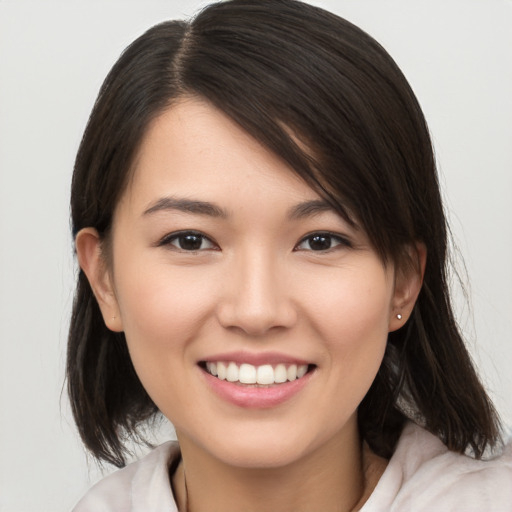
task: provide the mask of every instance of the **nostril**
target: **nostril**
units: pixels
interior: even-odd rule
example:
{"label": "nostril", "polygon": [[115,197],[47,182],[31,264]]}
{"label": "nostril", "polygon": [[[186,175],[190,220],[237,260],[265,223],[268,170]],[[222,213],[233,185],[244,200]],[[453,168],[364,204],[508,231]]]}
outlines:
{"label": "nostril", "polygon": [[251,336],[259,336],[264,334],[273,329],[280,328],[291,328],[295,323],[298,316],[291,305],[286,303],[276,304],[261,304],[259,308],[254,304],[241,302],[239,303],[219,305],[217,309],[217,315],[219,322],[224,328],[234,330],[239,330]]}

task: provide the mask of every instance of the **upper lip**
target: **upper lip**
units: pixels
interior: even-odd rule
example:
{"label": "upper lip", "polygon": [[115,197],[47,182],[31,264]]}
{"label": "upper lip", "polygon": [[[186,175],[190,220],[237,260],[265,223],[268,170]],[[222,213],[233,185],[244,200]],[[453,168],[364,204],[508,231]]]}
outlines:
{"label": "upper lip", "polygon": [[221,353],[206,357],[199,362],[217,362],[221,361],[226,362],[233,362],[239,365],[245,363],[255,366],[260,366],[266,364],[274,365],[281,364],[295,364],[300,365],[311,364],[311,362],[297,357],[277,352],[264,352],[254,353],[242,351],[231,352]]}

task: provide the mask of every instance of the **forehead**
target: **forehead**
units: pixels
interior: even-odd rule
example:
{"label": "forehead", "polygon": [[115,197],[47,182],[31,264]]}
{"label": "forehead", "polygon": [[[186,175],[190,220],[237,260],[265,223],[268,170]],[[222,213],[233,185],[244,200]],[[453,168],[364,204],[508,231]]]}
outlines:
{"label": "forehead", "polygon": [[235,206],[239,197],[242,207],[247,198],[290,203],[320,198],[283,160],[264,147],[222,112],[207,102],[196,98],[182,98],[153,120],[144,137],[134,165],[133,174],[123,200],[138,203],[139,208],[154,200],[156,196],[192,196],[198,199],[220,197]]}

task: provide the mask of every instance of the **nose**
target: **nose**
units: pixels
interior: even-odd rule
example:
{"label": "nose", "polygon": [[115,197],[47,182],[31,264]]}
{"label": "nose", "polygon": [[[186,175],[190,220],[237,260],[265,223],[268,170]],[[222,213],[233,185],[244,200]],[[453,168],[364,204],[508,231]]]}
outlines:
{"label": "nose", "polygon": [[261,336],[272,330],[292,327],[297,320],[297,312],[292,299],[283,266],[283,262],[279,263],[269,255],[256,255],[252,254],[235,262],[225,280],[221,299],[218,304],[217,311],[219,321],[224,328],[237,329],[251,336]]}

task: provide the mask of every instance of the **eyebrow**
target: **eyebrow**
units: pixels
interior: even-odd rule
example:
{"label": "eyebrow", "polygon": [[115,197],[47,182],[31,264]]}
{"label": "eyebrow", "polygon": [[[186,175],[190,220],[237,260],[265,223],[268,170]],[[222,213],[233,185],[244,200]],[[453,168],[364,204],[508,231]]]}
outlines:
{"label": "eyebrow", "polygon": [[288,213],[288,217],[292,220],[299,220],[303,218],[310,217],[320,214],[327,211],[335,212],[334,208],[328,203],[322,200],[310,200],[298,204],[291,208]]}
{"label": "eyebrow", "polygon": [[[163,197],[151,204],[143,213],[144,216],[163,211],[178,211],[187,213],[203,215],[223,219],[228,217],[227,211],[211,202],[191,199],[171,197]],[[298,220],[314,216],[326,212],[333,212],[337,213],[331,205],[325,201],[321,200],[310,200],[297,204],[289,209],[287,215],[290,220]]]}
{"label": "eyebrow", "polygon": [[226,211],[210,202],[190,199],[170,197],[165,197],[159,199],[148,207],[143,213],[143,215],[148,215],[162,211],[170,211],[174,210],[182,212],[209,216],[214,217],[226,218],[228,215]]}

